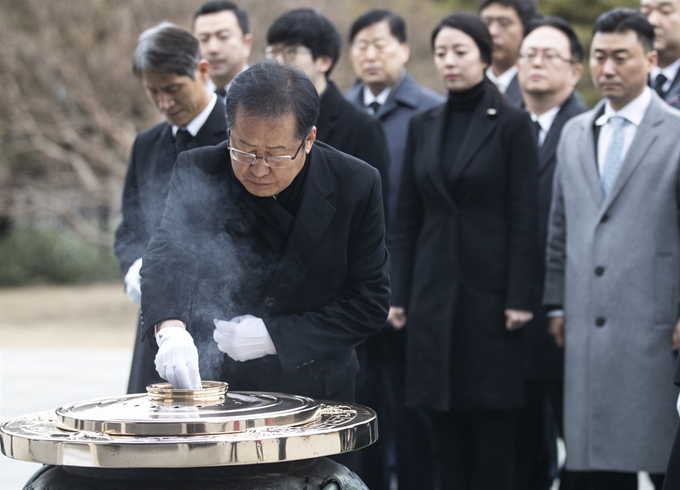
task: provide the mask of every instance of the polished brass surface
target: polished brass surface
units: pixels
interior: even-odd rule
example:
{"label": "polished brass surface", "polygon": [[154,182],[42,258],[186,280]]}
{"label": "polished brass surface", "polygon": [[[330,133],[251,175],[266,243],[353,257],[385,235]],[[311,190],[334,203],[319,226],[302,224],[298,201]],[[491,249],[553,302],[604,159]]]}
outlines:
{"label": "polished brass surface", "polygon": [[63,430],[93,432],[111,435],[146,436],[172,436],[231,433],[261,427],[286,427],[307,424],[319,418],[319,403],[307,397],[274,393],[234,392],[219,391],[220,386],[210,386],[215,392],[207,394],[202,390],[176,390],[166,383],[148,387],[149,395],[137,394],[75,403],[56,409],[57,426]]}
{"label": "polished brass surface", "polygon": [[166,404],[173,404],[180,402],[186,405],[195,405],[219,403],[225,399],[228,388],[228,383],[215,381],[202,381],[202,389],[195,390],[191,389],[175,389],[169,382],[151,384],[147,386],[148,397],[152,402]]}
{"label": "polished brass surface", "polygon": [[[211,434],[192,434],[173,436],[118,435],[86,430],[65,430],[60,427],[60,419],[55,412],[44,412],[11,419],[0,425],[1,449],[4,454],[15,459],[46,464],[104,468],[146,468],[199,467],[269,463],[306,459],[342,453],[371,445],[377,438],[377,422],[375,413],[366,407],[327,402],[318,405],[318,418],[298,426],[257,426],[234,432]],[[263,393],[231,393],[226,396],[259,397],[278,397],[283,395]],[[100,400],[98,404],[105,405],[107,400]]]}

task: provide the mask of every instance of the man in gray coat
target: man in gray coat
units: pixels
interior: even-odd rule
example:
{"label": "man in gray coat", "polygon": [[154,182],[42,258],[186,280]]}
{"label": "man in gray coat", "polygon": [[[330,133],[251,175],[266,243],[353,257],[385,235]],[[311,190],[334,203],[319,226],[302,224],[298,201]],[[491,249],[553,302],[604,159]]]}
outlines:
{"label": "man in gray coat", "polygon": [[673,351],[680,347],[678,317],[680,298],[680,144],[680,115],[647,86],[648,75],[656,64],[653,27],[636,9],[615,9],[601,15],[594,25],[590,59],[593,81],[605,99],[596,108],[566,123],[558,149],[557,167],[548,238],[544,304],[564,313],[551,319],[549,327],[559,346],[565,346],[565,382],[564,419],[568,469],[579,473],[580,482],[572,486],[581,490],[606,488],[637,489],[637,471],[648,471],[657,488],[661,488],[677,422],[675,407],[676,390],[672,385],[675,363]]}
{"label": "man in gray coat", "polygon": [[[419,85],[404,69],[410,53],[404,19],[388,10],[370,10],[357,18],[351,26],[349,39],[351,60],[355,73],[360,81],[345,95],[349,100],[378,119],[385,133],[390,156],[387,208],[386,238],[388,249],[393,245],[396,226],[396,209],[409,121],[413,115],[445,102],[443,97]],[[360,475],[370,489],[389,490],[396,470],[400,490],[434,487],[426,426],[419,411],[407,410],[404,405],[405,332],[397,325],[386,324],[379,334],[368,339],[358,350],[362,372],[358,381],[357,400],[377,410],[381,423],[380,441],[367,450],[362,451],[362,468]]]}

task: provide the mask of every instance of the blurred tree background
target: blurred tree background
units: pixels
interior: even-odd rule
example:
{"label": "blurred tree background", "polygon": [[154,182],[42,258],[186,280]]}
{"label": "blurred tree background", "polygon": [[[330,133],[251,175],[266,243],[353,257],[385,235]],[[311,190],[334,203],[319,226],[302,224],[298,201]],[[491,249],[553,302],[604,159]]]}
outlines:
{"label": "blurred tree background", "polygon": [[[0,287],[42,282],[84,282],[116,279],[119,275],[111,250],[113,231],[119,220],[120,197],[131,144],[137,131],[158,122],[158,114],[146,99],[140,83],[131,73],[131,55],[140,32],[164,19],[189,29],[191,15],[201,2],[178,0],[64,0],[49,2],[41,0],[0,0],[0,123]],[[261,58],[266,29],[275,18],[288,9],[311,5],[332,18],[345,38],[352,20],[369,8],[389,8],[405,17],[413,53],[407,68],[423,84],[442,93],[442,86],[434,71],[429,44],[430,31],[442,16],[457,9],[477,13],[477,0],[317,0],[313,1],[281,0],[274,2],[240,0],[239,4],[249,12],[255,41],[251,62]],[[588,46],[592,23],[599,14],[615,6],[637,7],[638,0],[539,0],[541,14],[559,15],[573,23],[584,45]],[[343,91],[351,86],[354,78],[345,47],[334,77]],[[586,72],[579,88],[591,106],[598,99]]]}

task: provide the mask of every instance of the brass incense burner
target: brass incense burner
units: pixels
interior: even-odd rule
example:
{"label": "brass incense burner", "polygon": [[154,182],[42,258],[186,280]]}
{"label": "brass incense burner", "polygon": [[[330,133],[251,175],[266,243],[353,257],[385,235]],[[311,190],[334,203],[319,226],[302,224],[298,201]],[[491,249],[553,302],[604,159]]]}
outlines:
{"label": "brass incense burner", "polygon": [[377,422],[375,412],[363,406],[317,401],[306,397],[275,393],[229,392],[227,383],[204,381],[202,390],[176,390],[168,383],[149,385],[147,394],[137,394],[79,402],[50,411],[15,418],[0,424],[1,450],[7,456],[21,460],[53,465],[89,468],[187,468],[284,462],[315,458],[348,452],[370,445],[377,439]]}

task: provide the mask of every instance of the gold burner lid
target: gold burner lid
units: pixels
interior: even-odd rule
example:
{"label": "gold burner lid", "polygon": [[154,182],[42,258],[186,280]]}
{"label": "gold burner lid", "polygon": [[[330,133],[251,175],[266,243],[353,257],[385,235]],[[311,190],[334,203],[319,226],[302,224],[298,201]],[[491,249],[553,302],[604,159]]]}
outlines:
{"label": "gold burner lid", "polygon": [[136,394],[112,398],[84,401],[61,407],[56,410],[57,426],[62,430],[94,432],[120,436],[172,436],[238,433],[249,429],[269,427],[289,427],[307,424],[319,418],[319,403],[310,398],[288,394],[247,392],[229,393],[227,383],[212,381],[204,381],[202,390],[174,390],[169,383],[160,383],[147,386],[147,394]]}

